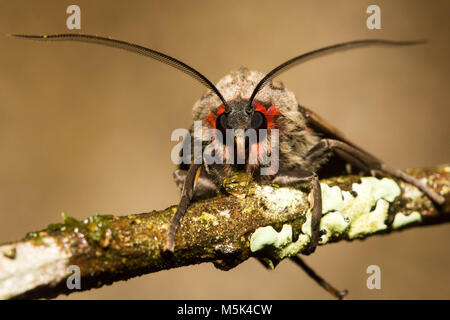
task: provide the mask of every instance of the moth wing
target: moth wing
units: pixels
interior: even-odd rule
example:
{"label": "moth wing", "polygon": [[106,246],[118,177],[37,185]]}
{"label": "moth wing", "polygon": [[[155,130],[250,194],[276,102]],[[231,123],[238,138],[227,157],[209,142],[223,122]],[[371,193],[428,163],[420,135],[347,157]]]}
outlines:
{"label": "moth wing", "polygon": [[[346,143],[356,148],[381,164],[383,162],[362,148],[358,146],[345,136],[346,135],[336,128],[313,111],[305,107],[299,105],[299,110],[304,116],[306,120],[308,128],[312,129],[317,134],[326,139],[335,139]],[[333,157],[330,162],[321,169],[319,175],[327,176],[340,175],[348,170],[346,169],[348,162],[344,154],[337,152],[337,157]]]}

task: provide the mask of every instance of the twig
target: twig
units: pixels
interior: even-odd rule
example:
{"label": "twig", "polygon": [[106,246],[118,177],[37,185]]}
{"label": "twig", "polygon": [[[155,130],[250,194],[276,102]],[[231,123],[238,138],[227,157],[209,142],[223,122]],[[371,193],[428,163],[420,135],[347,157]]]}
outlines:
{"label": "twig", "polygon": [[[161,270],[212,261],[218,268],[227,270],[252,257],[256,257],[272,268],[282,259],[301,253],[308,243],[310,235],[309,217],[310,213],[309,184],[302,184],[293,188],[280,188],[276,186],[262,186],[253,182],[248,174],[238,174],[224,180],[225,193],[214,198],[197,202],[191,205],[177,232],[175,253],[171,255],[165,254],[162,250],[169,225],[177,207],[173,206],[165,210],[125,216],[94,216],[81,221],[63,215],[64,223],[50,225],[44,230],[30,233],[22,240],[0,245],[0,298],[51,298],[60,294],[100,287],[106,284]],[[322,234],[321,245],[334,241],[360,239],[371,235],[387,233],[409,227],[446,222],[450,221],[450,165],[432,168],[407,170],[409,174],[420,178],[446,198],[445,204],[439,209],[416,188],[403,182],[387,178],[345,176],[321,181],[323,200]],[[80,269],[81,289],[72,291],[66,284],[73,277],[74,267]]]}

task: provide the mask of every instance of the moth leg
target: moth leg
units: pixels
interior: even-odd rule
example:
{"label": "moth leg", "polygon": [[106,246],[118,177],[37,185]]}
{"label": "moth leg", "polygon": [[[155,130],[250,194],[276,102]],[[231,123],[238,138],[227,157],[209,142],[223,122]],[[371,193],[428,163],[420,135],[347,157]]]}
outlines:
{"label": "moth leg", "polygon": [[[316,273],[312,268],[307,265],[301,257],[297,255],[297,256],[290,257],[291,261],[292,261],[298,266],[319,285],[332,295],[338,299],[342,299],[348,294],[348,290],[339,290],[330,284]],[[263,259],[257,258],[257,259],[267,270],[272,270],[274,266],[264,261]]]}
{"label": "moth leg", "polygon": [[[311,181],[312,185],[313,201],[313,205],[311,221],[311,241],[305,253],[307,255],[313,252],[317,246],[320,238],[320,222],[322,215],[322,203],[320,183],[316,174],[312,172],[303,170],[280,170],[279,174],[274,179],[272,182],[281,185],[290,185],[305,181]],[[298,256],[291,257],[290,259],[299,266],[315,281],[328,292],[337,298],[342,299],[347,295],[348,291],[346,290],[340,291],[331,285],[321,277],[315,273],[315,271],[311,268]]]}
{"label": "moth leg", "polygon": [[301,169],[295,169],[297,170],[281,171],[277,175],[272,181],[272,183],[283,185],[291,185],[299,182],[310,181],[312,186],[312,193],[313,199],[311,221],[311,238],[308,247],[304,252],[305,255],[308,255],[314,252],[318,244],[320,237],[320,222],[322,215],[322,202],[321,189],[318,177],[316,173],[309,171]]}
{"label": "moth leg", "polygon": [[425,194],[437,204],[439,205],[443,204],[445,200],[443,196],[440,195],[421,181],[414,177],[407,174],[400,170],[390,168],[375,157],[356,147],[338,140],[328,139],[323,139],[309,151],[306,157],[311,161],[327,152],[333,151],[346,160],[367,172],[381,172],[402,180],[415,186]]}
{"label": "moth leg", "polygon": [[391,168],[382,163],[380,171],[388,174],[402,180],[415,186],[435,202],[436,204],[441,205],[445,203],[445,198],[426,185],[426,184],[414,177],[400,170]]}
{"label": "moth leg", "polygon": [[187,172],[186,179],[185,177],[181,198],[177,210],[174,216],[172,221],[166,238],[166,242],[164,247],[164,251],[169,251],[174,252],[175,242],[175,237],[177,229],[180,223],[182,217],[185,213],[194,193],[194,186],[200,175],[201,169],[201,164],[191,164]]}
{"label": "moth leg", "polygon": [[[193,197],[194,200],[202,199],[206,199],[215,196],[217,192],[217,187],[212,180],[207,177],[208,176],[203,175],[203,171],[202,171],[195,185]],[[184,185],[185,180],[188,172],[188,170],[176,169],[173,174],[174,179],[178,187],[182,190]]]}
{"label": "moth leg", "polygon": [[344,298],[348,293],[348,290],[339,290],[334,287],[331,285],[321,277],[310,267],[306,264],[302,258],[297,255],[290,258],[293,262],[299,266],[317,283],[328,292],[335,297],[340,300]]}

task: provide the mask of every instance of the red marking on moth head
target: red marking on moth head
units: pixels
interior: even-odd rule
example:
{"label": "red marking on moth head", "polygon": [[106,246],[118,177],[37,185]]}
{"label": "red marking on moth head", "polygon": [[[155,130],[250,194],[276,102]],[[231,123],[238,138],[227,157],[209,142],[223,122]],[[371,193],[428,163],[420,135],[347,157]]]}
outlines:
{"label": "red marking on moth head", "polygon": [[213,111],[210,112],[207,117],[205,121],[210,124],[211,127],[215,129],[216,127],[216,120],[219,115],[225,112],[225,107],[226,106],[222,105],[217,109],[217,113],[216,113]]}
{"label": "red marking on moth head", "polygon": [[[254,102],[255,106],[256,104],[256,111],[258,111],[262,113],[266,118],[267,122],[267,129],[272,129],[276,128],[275,117],[280,115],[279,111],[275,106],[271,106],[267,109],[259,103],[255,101]],[[222,105],[217,109],[217,112],[211,111],[208,115],[205,120],[211,127],[215,129],[216,127],[216,120],[219,115],[225,112],[225,107],[226,106]]]}
{"label": "red marking on moth head", "polygon": [[272,129],[276,128],[275,119],[275,117],[280,115],[279,111],[275,106],[271,106],[267,109],[257,102],[255,100],[254,102],[256,106],[256,111],[258,111],[262,113],[266,117],[267,123],[267,129]]}

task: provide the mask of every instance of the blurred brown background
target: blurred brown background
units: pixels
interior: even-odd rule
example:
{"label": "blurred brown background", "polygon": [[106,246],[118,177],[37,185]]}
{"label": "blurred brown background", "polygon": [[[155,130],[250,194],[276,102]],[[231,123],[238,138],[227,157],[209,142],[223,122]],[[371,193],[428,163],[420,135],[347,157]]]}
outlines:
{"label": "blurred brown background", "polygon": [[[0,1],[0,69],[0,242],[21,238],[28,232],[61,220],[61,211],[80,219],[96,213],[121,215],[164,208],[179,201],[179,192],[172,180],[170,133],[176,128],[187,128],[190,124],[192,105],[205,89],[180,72],[152,60],[109,48],[77,43],[44,43],[8,38],[6,33],[28,33],[35,34],[68,32],[65,23],[67,6],[76,3],[82,10],[82,32],[109,36],[138,43],[170,54],[195,67],[215,82],[230,71],[244,65],[252,69],[267,71],[285,60],[303,52],[338,42],[363,38],[383,38],[403,40],[428,39],[430,44],[414,47],[361,49],[322,58],[293,69],[279,77],[296,94],[299,101],[324,116],[359,144],[395,167],[402,168],[442,164],[450,160],[449,136],[450,24],[450,2],[444,1],[167,1]],[[350,289],[349,299],[413,299],[450,298],[449,224],[417,229],[351,243],[327,245],[305,260],[337,287]],[[207,264],[160,272],[67,297],[85,299],[218,299],[222,298],[277,299],[327,299],[331,297],[291,263],[285,260],[275,271],[267,271],[256,261],[251,260],[228,272],[219,271]],[[366,30],[366,7],[375,3],[381,6],[382,30]],[[382,274],[382,290],[367,290],[365,269],[372,264],[380,265]]]}

